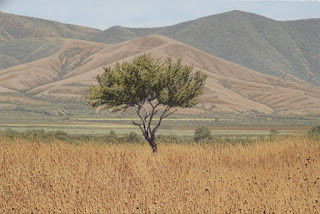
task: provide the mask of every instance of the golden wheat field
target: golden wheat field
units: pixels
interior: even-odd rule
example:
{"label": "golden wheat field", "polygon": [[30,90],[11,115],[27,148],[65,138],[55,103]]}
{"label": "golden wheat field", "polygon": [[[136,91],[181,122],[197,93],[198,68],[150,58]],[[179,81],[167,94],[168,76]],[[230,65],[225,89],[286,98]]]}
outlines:
{"label": "golden wheat field", "polygon": [[92,143],[80,145],[73,145],[61,142],[43,143],[36,143],[23,140],[12,140],[0,139],[0,213],[164,213],[320,213],[320,145],[319,141],[296,136],[269,141],[261,141],[248,145],[188,145],[160,144],[158,155],[153,155],[150,148],[146,145],[104,145]]}

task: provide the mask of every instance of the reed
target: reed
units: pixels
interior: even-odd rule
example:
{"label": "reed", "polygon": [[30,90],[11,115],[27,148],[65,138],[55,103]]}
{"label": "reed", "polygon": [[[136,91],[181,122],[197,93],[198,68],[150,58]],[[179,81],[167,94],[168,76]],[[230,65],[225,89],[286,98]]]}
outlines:
{"label": "reed", "polygon": [[111,213],[291,213],[320,213],[320,145],[319,141],[299,136],[270,140],[261,140],[250,145],[236,144],[194,145],[160,144],[158,155],[151,154],[149,145],[101,145],[93,142],[79,145],[73,145],[57,141],[50,143],[36,143],[26,140],[12,140],[0,139],[0,213],[7,213]]}

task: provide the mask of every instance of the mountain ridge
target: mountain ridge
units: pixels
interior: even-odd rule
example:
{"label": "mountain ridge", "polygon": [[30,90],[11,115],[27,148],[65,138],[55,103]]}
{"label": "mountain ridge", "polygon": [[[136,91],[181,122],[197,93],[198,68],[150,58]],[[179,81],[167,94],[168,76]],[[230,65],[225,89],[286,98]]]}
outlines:
{"label": "mountain ridge", "polygon": [[[319,86],[320,85],[319,64],[319,51],[320,19],[311,19],[292,21],[276,21],[256,14],[239,11],[233,11],[224,13],[213,15],[182,23],[166,27],[154,28],[117,28],[118,37],[114,37],[114,28],[110,28],[97,34],[92,40],[99,42],[112,43],[121,42],[127,39],[131,39],[156,33],[176,40],[192,46],[211,54],[244,66],[262,73],[274,75],[279,77],[291,79],[291,75],[297,77]],[[309,25],[312,25],[308,28],[305,28]]]}
{"label": "mountain ridge", "polygon": [[88,39],[96,33],[100,32],[100,30],[88,27],[76,25],[60,23],[60,22],[43,19],[6,13],[0,11],[0,26],[1,24],[0,33],[0,41],[4,41],[14,39],[39,38],[48,38],[52,37],[57,38],[65,38],[84,39]]}
{"label": "mountain ridge", "polygon": [[[259,72],[276,76],[286,79],[294,80],[296,78],[302,79],[314,85],[320,86],[319,42],[320,38],[320,19],[309,19],[289,21],[278,21],[256,14],[236,10],[204,17],[195,20],[183,22],[172,26],[153,28],[128,28],[119,26],[115,26],[103,31],[95,29],[29,17],[18,16],[4,13],[0,13],[0,24],[2,24],[0,31],[0,44],[5,45],[3,41],[8,41],[8,34],[11,39],[31,39],[64,38],[79,39],[101,43],[112,44],[130,40],[136,38],[155,34],[159,34],[190,45],[208,53],[249,68]],[[0,49],[0,69],[7,68],[27,61],[17,59],[13,56],[8,54]],[[38,57],[30,57],[33,59],[41,58],[47,56],[39,54]],[[18,46],[29,46],[27,41]],[[20,32],[24,32],[22,36]]]}

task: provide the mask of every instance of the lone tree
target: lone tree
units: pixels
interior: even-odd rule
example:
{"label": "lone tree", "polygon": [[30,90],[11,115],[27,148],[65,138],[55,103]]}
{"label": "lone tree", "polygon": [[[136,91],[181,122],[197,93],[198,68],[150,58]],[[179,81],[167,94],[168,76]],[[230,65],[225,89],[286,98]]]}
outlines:
{"label": "lone tree", "polygon": [[[155,134],[161,124],[162,120],[177,111],[177,107],[190,108],[198,103],[198,98],[203,92],[206,76],[199,71],[193,73],[193,67],[188,65],[182,65],[181,59],[174,61],[168,57],[165,62],[161,63],[159,59],[152,58],[150,54],[142,54],[133,59],[131,63],[127,62],[117,63],[113,68],[107,67],[104,72],[96,77],[98,84],[92,85],[89,89],[86,97],[88,105],[95,108],[101,106],[112,109],[115,112],[135,108],[141,122],[134,122],[132,123],[140,128],[144,137],[152,148],[153,153],[157,152],[157,144],[155,141]],[[156,119],[154,115],[158,115]]]}

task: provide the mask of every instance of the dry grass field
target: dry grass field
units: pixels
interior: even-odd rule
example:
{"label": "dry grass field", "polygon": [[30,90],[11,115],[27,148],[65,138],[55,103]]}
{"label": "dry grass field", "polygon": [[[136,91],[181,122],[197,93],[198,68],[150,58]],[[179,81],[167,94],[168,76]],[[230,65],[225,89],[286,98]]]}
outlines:
{"label": "dry grass field", "polygon": [[248,145],[188,145],[160,144],[158,155],[153,155],[150,148],[146,145],[99,145],[95,143],[79,145],[72,145],[60,142],[55,142],[48,144],[29,142],[25,140],[12,140],[0,139],[0,213],[7,213],[170,213],[320,213],[320,142],[298,136],[270,141],[261,141]]}

